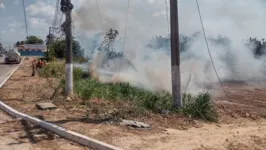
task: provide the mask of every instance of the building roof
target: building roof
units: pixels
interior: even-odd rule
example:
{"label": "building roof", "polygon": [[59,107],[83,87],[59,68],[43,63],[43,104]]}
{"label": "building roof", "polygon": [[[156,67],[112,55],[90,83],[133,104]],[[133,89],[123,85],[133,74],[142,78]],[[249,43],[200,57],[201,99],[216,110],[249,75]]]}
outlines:
{"label": "building roof", "polygon": [[18,51],[19,50],[23,50],[24,52],[24,50],[35,51],[41,50],[42,51],[46,51],[47,50],[47,46],[42,44],[23,44],[25,45],[21,45],[17,46]]}

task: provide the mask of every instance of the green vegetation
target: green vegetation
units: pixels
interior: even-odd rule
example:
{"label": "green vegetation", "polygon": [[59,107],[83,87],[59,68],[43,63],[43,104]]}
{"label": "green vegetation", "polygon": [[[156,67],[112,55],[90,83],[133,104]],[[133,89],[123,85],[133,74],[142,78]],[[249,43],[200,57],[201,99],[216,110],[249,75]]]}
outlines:
{"label": "green vegetation", "polygon": [[166,95],[158,93],[154,93],[146,90],[131,86],[131,85],[126,83],[108,84],[104,84],[94,79],[80,79],[82,80],[77,80],[77,82],[75,82],[75,93],[84,100],[96,98],[99,98],[107,100],[125,100],[133,102],[136,105],[143,108],[156,112],[160,112],[163,110],[167,109],[167,110],[171,109],[171,102],[170,104],[171,96],[168,94]]}
{"label": "green vegetation", "polygon": [[[50,45],[49,46],[49,53],[47,57],[49,58],[53,58],[53,57],[61,59],[65,58],[66,48],[66,44],[65,40],[56,40]],[[73,44],[72,51],[73,61],[81,63],[89,61],[84,56],[84,49],[82,49],[79,42],[75,40],[73,40]]]}
{"label": "green vegetation", "polygon": [[27,37],[27,40],[25,41],[18,41],[13,45],[16,46],[17,48],[17,46],[25,44],[42,44],[45,42],[43,40],[36,36],[32,36],[34,35]]}
{"label": "green vegetation", "polygon": [[207,92],[203,93],[200,93],[198,96],[194,97],[193,97],[189,94],[183,94],[183,113],[190,116],[194,118],[199,118],[210,121],[217,121],[218,115],[217,117],[217,112],[214,110],[212,105],[211,104],[211,95]]}
{"label": "green vegetation", "polygon": [[[107,101],[114,102],[126,102],[132,104],[131,106],[134,106],[134,110],[143,110],[150,111],[156,113],[162,113],[163,110],[169,110],[174,113],[178,113],[181,112],[186,115],[194,118],[203,119],[209,121],[217,121],[217,114],[213,108],[211,101],[211,96],[208,92],[204,93],[200,93],[198,96],[194,97],[189,94],[183,94],[183,101],[184,105],[182,109],[177,110],[174,108],[172,108],[171,102],[172,96],[168,93],[158,93],[132,86],[127,83],[104,84],[99,81],[95,79],[89,78],[83,78],[84,72],[78,68],[74,68],[73,74],[74,76],[74,90],[75,94],[79,97],[86,103],[91,99],[95,98],[100,99]],[[64,62],[51,62],[46,66],[39,71],[39,75],[45,77],[64,78]],[[64,83],[64,80],[61,81]]]}
{"label": "green vegetation", "polygon": [[42,77],[48,77],[61,78],[63,77],[65,73],[64,67],[64,63],[63,61],[59,62],[61,61],[55,61],[48,63],[46,66],[39,70],[39,75]]}

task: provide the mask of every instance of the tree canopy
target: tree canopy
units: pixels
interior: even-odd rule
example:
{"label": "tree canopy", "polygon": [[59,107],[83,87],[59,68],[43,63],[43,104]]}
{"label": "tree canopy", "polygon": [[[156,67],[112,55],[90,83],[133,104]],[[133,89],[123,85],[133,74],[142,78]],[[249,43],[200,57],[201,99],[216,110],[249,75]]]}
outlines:
{"label": "tree canopy", "polygon": [[14,46],[18,47],[17,46],[25,44],[42,44],[45,42],[43,40],[36,36],[30,35],[32,36],[27,37],[27,40],[25,41],[17,41],[14,45]]}
{"label": "tree canopy", "polygon": [[43,44],[44,42],[44,41],[36,36],[30,36],[26,38],[28,39],[24,42],[27,44]]}
{"label": "tree canopy", "polygon": [[[54,43],[52,43],[49,47],[49,55],[50,57],[53,56],[57,58],[65,58],[66,48],[66,41],[64,40],[55,40]],[[81,48],[79,41],[75,40],[73,40],[72,43],[73,44],[72,47],[72,51],[73,59],[79,59],[84,58],[84,49]]]}

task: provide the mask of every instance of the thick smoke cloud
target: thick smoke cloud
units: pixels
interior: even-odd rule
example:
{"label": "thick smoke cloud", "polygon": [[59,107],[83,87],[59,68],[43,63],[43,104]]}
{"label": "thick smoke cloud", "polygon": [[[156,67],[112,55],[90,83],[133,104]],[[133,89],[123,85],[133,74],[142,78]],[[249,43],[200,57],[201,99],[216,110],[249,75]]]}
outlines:
{"label": "thick smoke cloud", "polygon": [[[161,0],[150,0],[146,1],[140,0],[133,0],[130,5],[129,18],[124,53],[125,51],[125,55],[120,66],[120,59],[112,60],[108,68],[100,69],[99,67],[103,59],[102,54],[99,54],[94,57],[94,70],[101,80],[105,82],[113,82],[117,80],[124,82],[129,82],[134,85],[146,88],[152,90],[165,90],[171,92],[171,82],[170,63],[169,48],[163,48],[159,51],[146,47],[151,39],[157,35],[167,36],[169,33],[168,21],[166,15],[165,1]],[[252,37],[264,38],[265,34],[264,27],[266,23],[265,17],[266,13],[265,2],[261,0],[255,0],[251,2],[247,0],[199,0],[204,24],[207,36],[215,38],[219,36],[229,37],[231,45],[222,44],[218,44],[209,40],[210,44],[210,49],[218,72],[222,80],[230,80],[235,79],[248,81],[255,80],[264,80],[265,76],[263,64],[263,60],[255,59],[250,49],[245,46],[243,40]],[[181,68],[182,88],[183,92],[187,83],[191,72],[191,80],[187,92],[195,93],[211,87],[217,82],[217,78],[214,73],[203,36],[200,32],[194,39],[187,50],[181,54]],[[115,45],[115,51],[122,51],[122,46],[127,13],[127,1],[123,0],[100,0],[99,3],[105,32],[110,28],[118,29],[120,37]],[[81,6],[75,10],[74,18],[77,22],[78,29],[77,33],[83,33],[83,38],[92,37],[98,32],[98,36],[102,31],[99,16],[95,2],[91,0],[81,0]],[[190,36],[201,31],[201,27],[195,0],[179,1],[179,17],[180,31],[183,35]],[[92,45],[99,44],[103,37],[86,41],[88,49],[86,50],[91,51],[95,49]],[[118,69],[121,65],[123,69]],[[117,70],[121,70],[118,75]],[[167,7],[169,11],[169,2]]]}

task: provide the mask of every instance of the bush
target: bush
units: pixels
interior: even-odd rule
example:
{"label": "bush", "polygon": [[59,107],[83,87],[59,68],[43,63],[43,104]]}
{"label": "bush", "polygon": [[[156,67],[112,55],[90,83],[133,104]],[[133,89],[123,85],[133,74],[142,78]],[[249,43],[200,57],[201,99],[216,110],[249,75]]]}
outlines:
{"label": "bush", "polygon": [[170,109],[171,107],[171,102],[170,104],[171,97],[168,93],[168,95],[164,94],[156,93],[135,87],[134,87],[127,83],[108,84],[104,84],[94,79],[85,79],[75,82],[75,86],[74,89],[76,94],[82,98],[85,99],[99,98],[113,100],[125,100],[130,101],[134,103],[139,107],[145,108],[148,110],[154,111],[155,112],[159,112],[165,109]]}
{"label": "bush", "polygon": [[[49,63],[41,69],[39,71],[39,75],[43,77],[49,77],[60,78],[64,77],[65,73],[65,63],[62,61],[54,61]],[[75,67],[73,69],[73,78],[74,80],[78,80],[82,78],[83,78],[84,74],[83,70],[79,68]]]}
{"label": "bush", "polygon": [[48,63],[46,66],[39,70],[39,75],[43,77],[49,77],[60,78],[64,76],[65,72],[64,66],[64,62],[57,61],[53,61],[53,62]]}
{"label": "bush", "polygon": [[200,118],[209,121],[217,121],[218,116],[216,111],[214,110],[212,105],[211,102],[211,95],[207,92],[203,93],[200,93],[198,96],[194,97],[193,97],[189,94],[183,94],[183,106],[182,110],[184,114],[188,115],[194,118]]}
{"label": "bush", "polygon": [[73,77],[74,81],[76,81],[82,79],[84,73],[82,69],[80,68],[74,67],[73,70]]}

